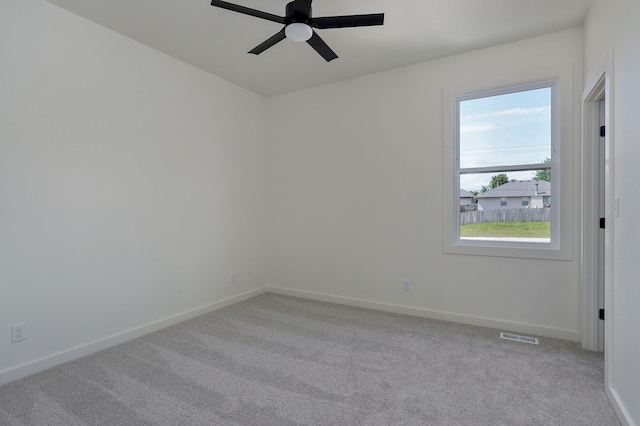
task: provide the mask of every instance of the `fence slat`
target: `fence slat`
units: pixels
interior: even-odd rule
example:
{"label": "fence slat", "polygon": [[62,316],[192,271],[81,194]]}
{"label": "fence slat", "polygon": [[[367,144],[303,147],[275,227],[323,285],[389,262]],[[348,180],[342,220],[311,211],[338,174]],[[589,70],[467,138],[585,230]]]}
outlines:
{"label": "fence slat", "polygon": [[488,223],[495,222],[550,222],[550,218],[551,208],[532,208],[528,209],[520,208],[508,209],[484,210],[470,211],[460,213],[460,225]]}

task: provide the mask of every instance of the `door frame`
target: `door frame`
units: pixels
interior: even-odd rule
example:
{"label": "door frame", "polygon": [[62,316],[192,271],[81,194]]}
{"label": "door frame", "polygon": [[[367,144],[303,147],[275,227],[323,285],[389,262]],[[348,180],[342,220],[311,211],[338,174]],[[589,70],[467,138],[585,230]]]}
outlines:
{"label": "door frame", "polygon": [[[598,312],[599,305],[598,254],[598,235],[599,231],[598,196],[599,179],[597,172],[600,160],[604,160],[604,196],[605,206],[604,253],[604,289],[605,307],[604,340],[605,366],[605,387],[611,387],[613,364],[613,260],[614,193],[613,188],[613,146],[614,134],[613,111],[613,52],[609,52],[601,62],[592,77],[586,81],[583,98],[582,177],[582,254],[581,259],[583,294],[583,314],[582,347],[589,350],[598,350],[599,323]],[[606,130],[604,141],[604,159],[599,152],[600,140],[599,130],[600,122],[600,103],[604,99],[604,123]]]}
{"label": "door frame", "polygon": [[[606,76],[602,75],[590,92],[583,101],[582,194],[582,242],[581,259],[583,286],[583,324],[582,345],[584,349],[602,352],[603,348],[598,344],[601,339],[599,318],[598,313],[600,306],[600,268],[599,253],[601,241],[598,223],[600,218],[600,199],[599,194],[602,187],[600,179],[601,148],[602,142],[598,132],[601,124],[600,107],[603,100],[605,104],[605,128],[607,128],[606,111]],[[606,231],[606,210],[605,212],[605,233]],[[606,198],[606,187],[605,183],[604,188]],[[606,145],[604,155],[606,156]]]}

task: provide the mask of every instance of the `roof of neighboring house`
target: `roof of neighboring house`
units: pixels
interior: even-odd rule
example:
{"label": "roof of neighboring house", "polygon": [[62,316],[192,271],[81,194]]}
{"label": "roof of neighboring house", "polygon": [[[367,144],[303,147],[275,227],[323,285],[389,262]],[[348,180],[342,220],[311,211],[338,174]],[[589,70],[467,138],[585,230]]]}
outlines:
{"label": "roof of neighboring house", "polygon": [[460,198],[470,198],[474,196],[472,193],[461,188],[460,191]]}
{"label": "roof of neighboring house", "polygon": [[550,182],[542,180],[522,180],[520,181],[512,181],[477,195],[476,198],[492,198],[513,197],[536,196],[534,195],[551,196],[551,187]]}

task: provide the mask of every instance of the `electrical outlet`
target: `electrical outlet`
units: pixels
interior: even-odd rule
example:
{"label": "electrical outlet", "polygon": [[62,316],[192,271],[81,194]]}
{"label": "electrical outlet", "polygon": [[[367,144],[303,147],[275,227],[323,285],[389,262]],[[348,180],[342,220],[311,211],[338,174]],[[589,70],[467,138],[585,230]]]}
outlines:
{"label": "electrical outlet", "polygon": [[11,327],[12,334],[11,335],[11,339],[12,343],[18,342],[26,339],[26,323],[20,323],[16,324],[13,324]]}
{"label": "electrical outlet", "polygon": [[230,278],[230,282],[232,283],[236,283],[236,274],[234,271],[232,274],[231,272]]}
{"label": "electrical outlet", "polygon": [[403,280],[403,291],[410,291],[410,284],[409,280]]}

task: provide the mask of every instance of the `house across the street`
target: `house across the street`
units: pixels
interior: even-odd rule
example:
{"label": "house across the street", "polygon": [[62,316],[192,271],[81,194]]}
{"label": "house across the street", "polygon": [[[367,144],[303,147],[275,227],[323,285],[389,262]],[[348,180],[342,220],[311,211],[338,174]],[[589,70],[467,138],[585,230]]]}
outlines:
{"label": "house across the street", "polygon": [[551,187],[550,182],[541,180],[517,180],[512,181],[480,194],[475,197],[478,203],[478,210],[490,210],[520,208],[535,208],[550,207],[551,201]]}
{"label": "house across the street", "polygon": [[475,201],[474,196],[472,193],[461,188],[460,191],[460,211],[468,211],[474,209],[475,209]]}

